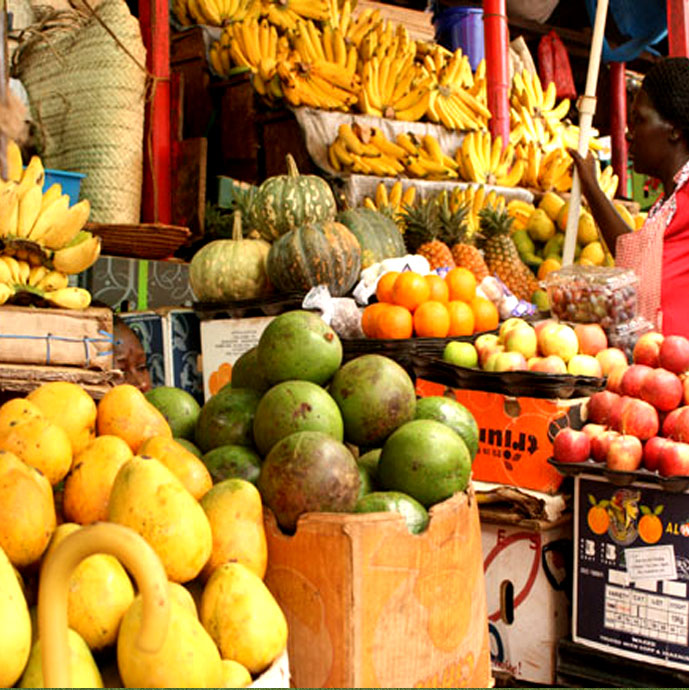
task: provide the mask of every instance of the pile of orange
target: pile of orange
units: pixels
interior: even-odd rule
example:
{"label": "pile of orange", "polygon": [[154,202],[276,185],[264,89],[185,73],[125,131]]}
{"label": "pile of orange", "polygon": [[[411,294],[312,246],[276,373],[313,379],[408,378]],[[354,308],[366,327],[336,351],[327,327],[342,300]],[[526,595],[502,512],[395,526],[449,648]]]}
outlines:
{"label": "pile of orange", "polygon": [[491,301],[476,294],[476,280],[472,272],[464,268],[458,267],[450,270],[443,279],[435,274],[423,275],[410,271],[385,273],[378,282],[376,293],[378,301],[366,307],[362,316],[362,329],[368,338],[403,339],[414,335],[422,337],[449,337],[464,336],[497,328],[499,320],[498,310]]}

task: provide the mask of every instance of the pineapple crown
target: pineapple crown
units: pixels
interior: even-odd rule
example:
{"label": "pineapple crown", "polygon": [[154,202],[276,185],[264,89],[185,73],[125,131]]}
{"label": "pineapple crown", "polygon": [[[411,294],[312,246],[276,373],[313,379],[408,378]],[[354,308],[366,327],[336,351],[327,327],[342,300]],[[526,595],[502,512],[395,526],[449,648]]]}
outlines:
{"label": "pineapple crown", "polygon": [[438,220],[440,227],[439,239],[451,246],[466,240],[469,227],[468,222],[469,205],[465,203],[453,209],[448,196],[447,192],[443,192],[435,199],[438,206]]}
{"label": "pineapple crown", "polygon": [[510,216],[506,209],[499,210],[491,205],[487,205],[478,212],[480,228],[486,235],[491,236],[496,235],[509,234],[514,218]]}
{"label": "pineapple crown", "polygon": [[401,217],[405,228],[404,234],[407,247],[413,254],[423,244],[437,238],[441,231],[439,219],[438,205],[432,200],[426,198],[413,206],[405,204],[402,207]]}

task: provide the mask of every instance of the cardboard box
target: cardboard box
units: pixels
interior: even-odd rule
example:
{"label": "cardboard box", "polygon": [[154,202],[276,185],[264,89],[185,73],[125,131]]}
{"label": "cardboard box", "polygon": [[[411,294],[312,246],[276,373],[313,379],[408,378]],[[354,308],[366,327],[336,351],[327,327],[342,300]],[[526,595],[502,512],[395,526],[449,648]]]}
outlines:
{"label": "cardboard box", "polygon": [[620,488],[603,478],[583,474],[575,477],[573,641],[583,645],[627,658],[675,669],[689,670],[689,522],[688,497],[686,493],[668,493],[655,484],[635,483]]}
{"label": "cardboard box", "polygon": [[543,520],[523,519],[511,522],[488,522],[481,512],[481,526],[491,651],[491,663],[494,672],[529,682],[553,686],[556,678],[556,651],[558,641],[569,633],[570,625],[569,606],[569,587],[571,583],[572,522],[570,515],[553,522]]}
{"label": "cardboard box", "polygon": [[171,386],[185,390],[197,399],[199,403],[203,403],[202,386],[202,376],[198,365],[201,349],[200,325],[197,315],[190,309],[171,309],[158,310],[154,312],[131,312],[119,315],[139,336],[146,355],[147,363],[153,386]]}
{"label": "cardboard box", "polygon": [[204,399],[207,400],[223,386],[231,380],[231,374],[232,366],[241,354],[258,344],[259,339],[263,331],[273,317],[268,315],[246,318],[209,320],[201,322],[201,343],[203,378],[203,389]]}
{"label": "cardboard box", "polygon": [[301,516],[294,536],[286,536],[277,528],[274,516],[268,510],[265,519],[269,559],[265,581],[286,614],[289,627],[288,649],[292,684],[296,687],[490,687],[491,680],[479,517],[476,499],[471,489],[431,508],[429,529],[419,535],[410,535],[401,516],[395,513],[350,514],[312,513]]}
{"label": "cardboard box", "polygon": [[0,317],[0,362],[7,364],[32,364],[48,366],[70,366],[103,371],[112,370],[113,358],[113,325],[112,313],[109,309],[92,307],[82,310],[24,307],[4,305]]}
{"label": "cardboard box", "polygon": [[498,393],[452,388],[422,379],[417,379],[416,386],[417,394],[422,397],[452,395],[472,413],[479,427],[479,449],[472,468],[473,476],[477,480],[521,487],[547,493],[556,493],[564,477],[546,461],[551,457],[554,437],[561,428],[569,426],[577,429],[582,427],[581,407],[588,398],[575,398],[558,400],[524,397],[512,397]]}

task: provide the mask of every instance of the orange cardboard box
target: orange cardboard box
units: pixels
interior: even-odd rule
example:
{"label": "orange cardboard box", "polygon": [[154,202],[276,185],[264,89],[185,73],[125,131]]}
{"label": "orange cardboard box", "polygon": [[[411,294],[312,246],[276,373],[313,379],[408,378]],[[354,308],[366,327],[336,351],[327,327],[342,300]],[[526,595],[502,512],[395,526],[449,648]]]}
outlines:
{"label": "orange cardboard box", "polygon": [[449,392],[472,413],[479,427],[479,449],[472,468],[472,475],[475,480],[505,484],[555,494],[563,480],[563,476],[547,461],[551,457],[554,437],[562,427],[582,428],[581,406],[589,398],[558,399],[554,400],[528,397],[513,397],[498,393],[452,388],[422,379],[417,379],[416,390],[421,397],[445,395]]}
{"label": "orange cardboard box", "polygon": [[432,507],[429,528],[419,535],[410,535],[401,516],[395,513],[346,514],[312,513],[301,516],[294,536],[283,535],[270,511],[265,511],[269,558],[265,582],[285,612],[289,626],[288,650],[292,685],[298,687],[489,687],[491,683],[490,661],[480,525],[476,499],[471,489]]}

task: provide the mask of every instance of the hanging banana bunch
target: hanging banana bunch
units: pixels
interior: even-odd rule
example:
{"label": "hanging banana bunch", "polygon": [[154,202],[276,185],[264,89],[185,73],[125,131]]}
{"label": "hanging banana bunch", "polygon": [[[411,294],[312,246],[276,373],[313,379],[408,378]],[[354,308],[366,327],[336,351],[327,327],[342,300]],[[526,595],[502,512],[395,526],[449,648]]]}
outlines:
{"label": "hanging banana bunch", "polygon": [[515,160],[515,152],[513,147],[508,144],[503,151],[501,136],[492,138],[489,132],[479,132],[475,131],[467,133],[463,138],[462,142],[455,155],[462,178],[468,181],[484,184],[513,187],[518,185],[522,177],[524,169],[524,162],[520,160]]}
{"label": "hanging banana bunch", "polygon": [[301,20],[310,19],[318,21],[328,21],[331,11],[329,0],[260,0],[261,15],[266,17],[270,23],[282,30],[293,31]]}
{"label": "hanging banana bunch", "polygon": [[214,26],[222,26],[228,22],[241,21],[249,17],[258,17],[261,3],[256,0],[173,0],[173,11],[179,22],[184,26],[199,24]]}
{"label": "hanging banana bunch", "polygon": [[379,9],[366,8],[354,18],[350,20],[347,26],[342,29],[348,44],[349,45],[354,45],[358,50],[365,36],[370,32],[376,29],[382,21]]}
{"label": "hanging banana bunch", "polygon": [[596,172],[599,185],[606,196],[612,200],[614,197],[618,187],[619,179],[618,175],[614,173],[612,165],[608,165],[601,171],[599,162],[596,160]]}
{"label": "hanging banana bunch", "polygon": [[561,148],[555,148],[542,156],[541,162],[537,177],[537,187],[544,191],[549,191],[554,190],[560,192],[567,192],[571,190],[572,182],[572,166],[573,162],[571,157],[567,151]]}

